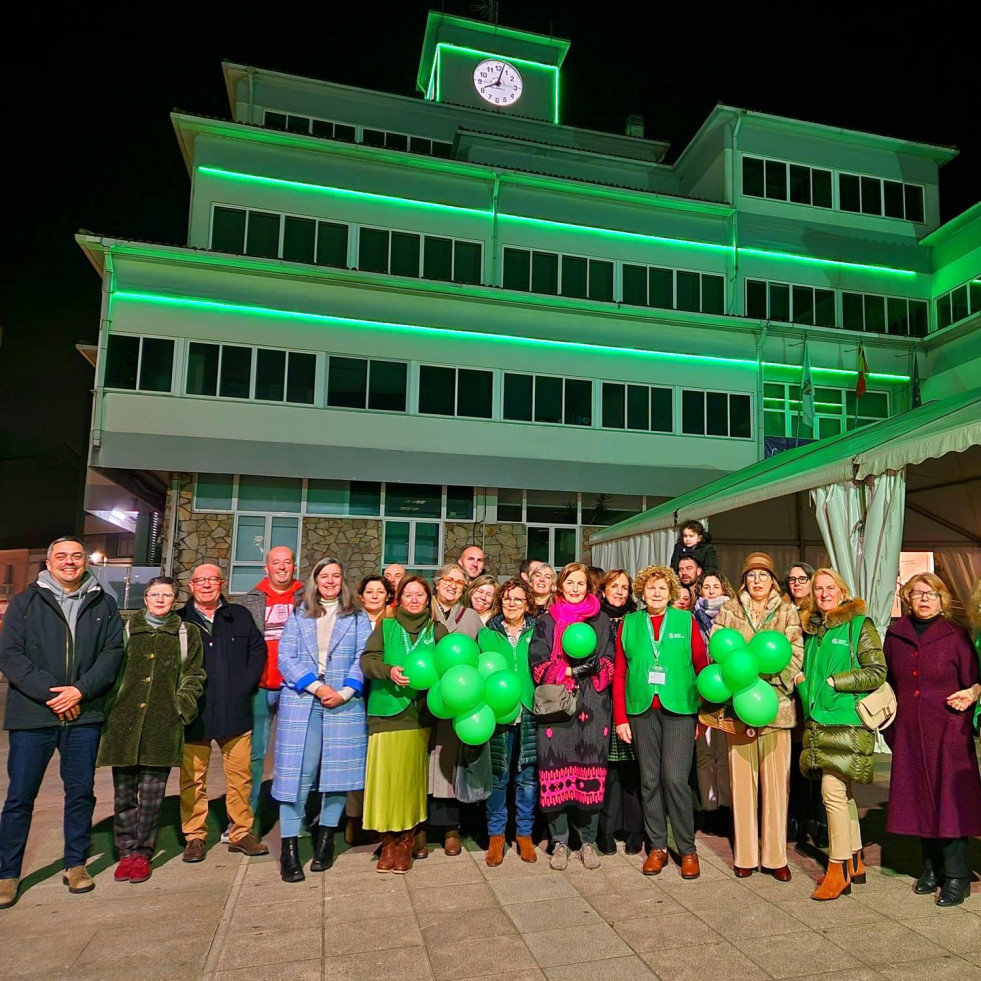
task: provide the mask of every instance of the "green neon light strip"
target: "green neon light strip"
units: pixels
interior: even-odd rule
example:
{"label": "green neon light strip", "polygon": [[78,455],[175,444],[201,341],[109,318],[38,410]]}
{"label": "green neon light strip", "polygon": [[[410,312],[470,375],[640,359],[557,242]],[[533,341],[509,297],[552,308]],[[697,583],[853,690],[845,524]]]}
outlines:
{"label": "green neon light strip", "polygon": [[[801,406],[801,401],[790,399],[784,400],[779,398],[769,397],[764,397],[764,403],[771,403],[774,407],[795,406]],[[841,410],[843,403],[814,402],[814,407],[835,410]]]}
{"label": "green neon light strip", "polygon": [[883,266],[828,259],[775,251],[770,251],[744,247],[737,247],[737,251],[742,254],[759,256],[769,259],[775,258],[807,264],[814,264],[826,266],[840,267],[910,277],[918,275],[915,271]]}
{"label": "green neon light strip", "polygon": [[454,44],[447,42],[439,42],[436,46],[436,51],[443,49],[456,51],[471,56],[487,59],[503,60],[516,65],[522,65],[552,73],[557,78],[559,70],[557,66],[521,58],[502,55],[497,53]]}
{"label": "green neon light strip", "polygon": [[[857,378],[858,372],[854,370],[812,367],[812,373],[842,377]],[[876,373],[866,373],[866,379],[875,380],[909,382],[911,376],[898,374]],[[780,363],[763,362],[764,368],[786,369],[796,373],[802,373],[803,366]]]}

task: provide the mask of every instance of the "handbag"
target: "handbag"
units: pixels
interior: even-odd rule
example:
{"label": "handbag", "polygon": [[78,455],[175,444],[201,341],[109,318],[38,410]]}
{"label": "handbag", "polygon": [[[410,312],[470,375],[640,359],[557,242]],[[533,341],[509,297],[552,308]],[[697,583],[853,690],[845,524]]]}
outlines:
{"label": "handbag", "polygon": [[[861,698],[856,693],[856,710],[864,726],[870,730],[881,732],[887,728],[895,721],[897,709],[897,697],[889,682],[885,682],[877,689]],[[856,617],[849,632],[851,661],[854,667],[856,662],[855,655],[856,633],[860,633],[863,619]],[[857,622],[858,628],[857,632],[854,626]]]}
{"label": "handbag", "polygon": [[698,712],[698,722],[705,726],[716,729],[722,732],[734,735],[744,735],[752,739],[756,734],[756,730],[748,726],[741,720],[729,713],[725,705],[710,706],[706,705]]}
{"label": "handbag", "polygon": [[574,716],[578,709],[578,688],[570,691],[562,684],[545,684],[538,686],[535,690],[533,708],[535,716],[544,721],[564,721]]}

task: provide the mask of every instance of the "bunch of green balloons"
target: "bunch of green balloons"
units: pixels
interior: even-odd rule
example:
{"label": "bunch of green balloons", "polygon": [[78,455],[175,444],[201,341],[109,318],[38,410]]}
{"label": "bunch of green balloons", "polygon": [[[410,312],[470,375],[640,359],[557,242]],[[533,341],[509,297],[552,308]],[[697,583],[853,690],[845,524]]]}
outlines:
{"label": "bunch of green balloons", "polygon": [[697,678],[698,692],[710,703],[723,703],[732,700],[735,713],[746,725],[758,728],[772,723],[778,711],[778,698],[772,686],[759,675],[776,674],[784,670],[791,661],[792,647],[785,634],[770,630],[758,632],[748,644],[739,632],[731,628],[722,628],[712,634],[709,643],[709,651],[715,663],[710,664],[700,672]]}
{"label": "bunch of green balloons", "polygon": [[505,658],[496,651],[481,651],[476,642],[463,634],[449,634],[439,641],[433,654],[420,650],[412,653],[403,668],[411,688],[421,691],[428,689],[426,700],[429,709],[436,718],[452,719],[454,729],[461,742],[474,746],[481,745],[489,740],[498,724],[510,724],[520,714],[521,680],[516,672],[508,668]]}

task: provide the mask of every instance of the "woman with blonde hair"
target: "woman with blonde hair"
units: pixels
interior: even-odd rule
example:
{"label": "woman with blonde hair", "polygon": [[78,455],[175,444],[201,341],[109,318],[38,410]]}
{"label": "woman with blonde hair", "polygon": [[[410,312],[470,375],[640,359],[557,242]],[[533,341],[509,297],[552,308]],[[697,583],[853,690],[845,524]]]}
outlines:
{"label": "woman with blonde hair", "polygon": [[539,563],[529,577],[529,584],[531,589],[533,604],[530,610],[531,615],[537,618],[547,611],[555,596],[555,573],[553,567],[545,563]]}
{"label": "woman with blonde hair", "polygon": [[484,574],[475,578],[467,588],[464,594],[463,602],[465,607],[476,612],[479,616],[483,625],[487,625],[491,618],[500,613],[500,604],[499,600],[500,588],[495,576],[488,574]]}
{"label": "woman with blonde hair", "polygon": [[828,869],[811,898],[823,902],[850,893],[852,882],[865,883],[866,877],[858,812],[852,792],[852,782],[871,784],[874,774],[875,733],[863,725],[856,706],[859,698],[878,689],[886,678],[886,665],[878,632],[868,616],[865,601],[853,597],[840,575],[831,568],[820,568],[811,576],[811,599],[804,618],[805,647],[804,668],[798,683],[805,719],[800,768],[801,774],[821,781],[821,790],[828,817],[830,847]]}
{"label": "woman with blonde hair", "polygon": [[950,621],[951,596],[943,580],[931,573],[918,573],[901,588],[900,597],[905,615],[887,630],[884,647],[889,680],[897,696],[896,723],[883,733],[892,751],[889,803],[886,825],[887,832],[920,837],[924,868],[913,889],[919,895],[934,895],[940,886],[936,904],[943,907],[959,905],[970,891],[971,872],[968,854],[968,838],[981,834],[981,784],[969,710],[977,702],[981,687],[977,655],[964,629]]}

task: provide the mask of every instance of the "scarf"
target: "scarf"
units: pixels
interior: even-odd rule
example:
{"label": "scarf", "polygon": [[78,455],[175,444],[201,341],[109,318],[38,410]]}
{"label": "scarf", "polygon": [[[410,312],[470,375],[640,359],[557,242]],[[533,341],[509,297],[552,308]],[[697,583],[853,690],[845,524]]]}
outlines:
{"label": "scarf", "polygon": [[719,611],[730,598],[725,595],[708,599],[702,598],[698,599],[693,610],[693,614],[703,635],[707,637],[711,631]]}
{"label": "scarf", "polygon": [[638,608],[634,597],[629,597],[625,604],[618,606],[614,605],[607,600],[605,596],[599,596],[600,608],[608,617],[615,626],[621,622],[625,616],[633,612]]}
{"label": "scarf", "polygon": [[562,637],[567,627],[574,623],[582,622],[593,617],[600,612],[600,601],[596,596],[589,594],[581,602],[574,604],[567,601],[560,596],[556,597],[548,611],[555,623],[552,648],[552,657],[565,656],[562,652]]}
{"label": "scarf", "polygon": [[413,614],[401,607],[397,607],[395,614],[395,618],[399,624],[403,627],[410,636],[416,636],[423,630],[431,619],[431,614],[429,608],[424,608],[419,614]]}

